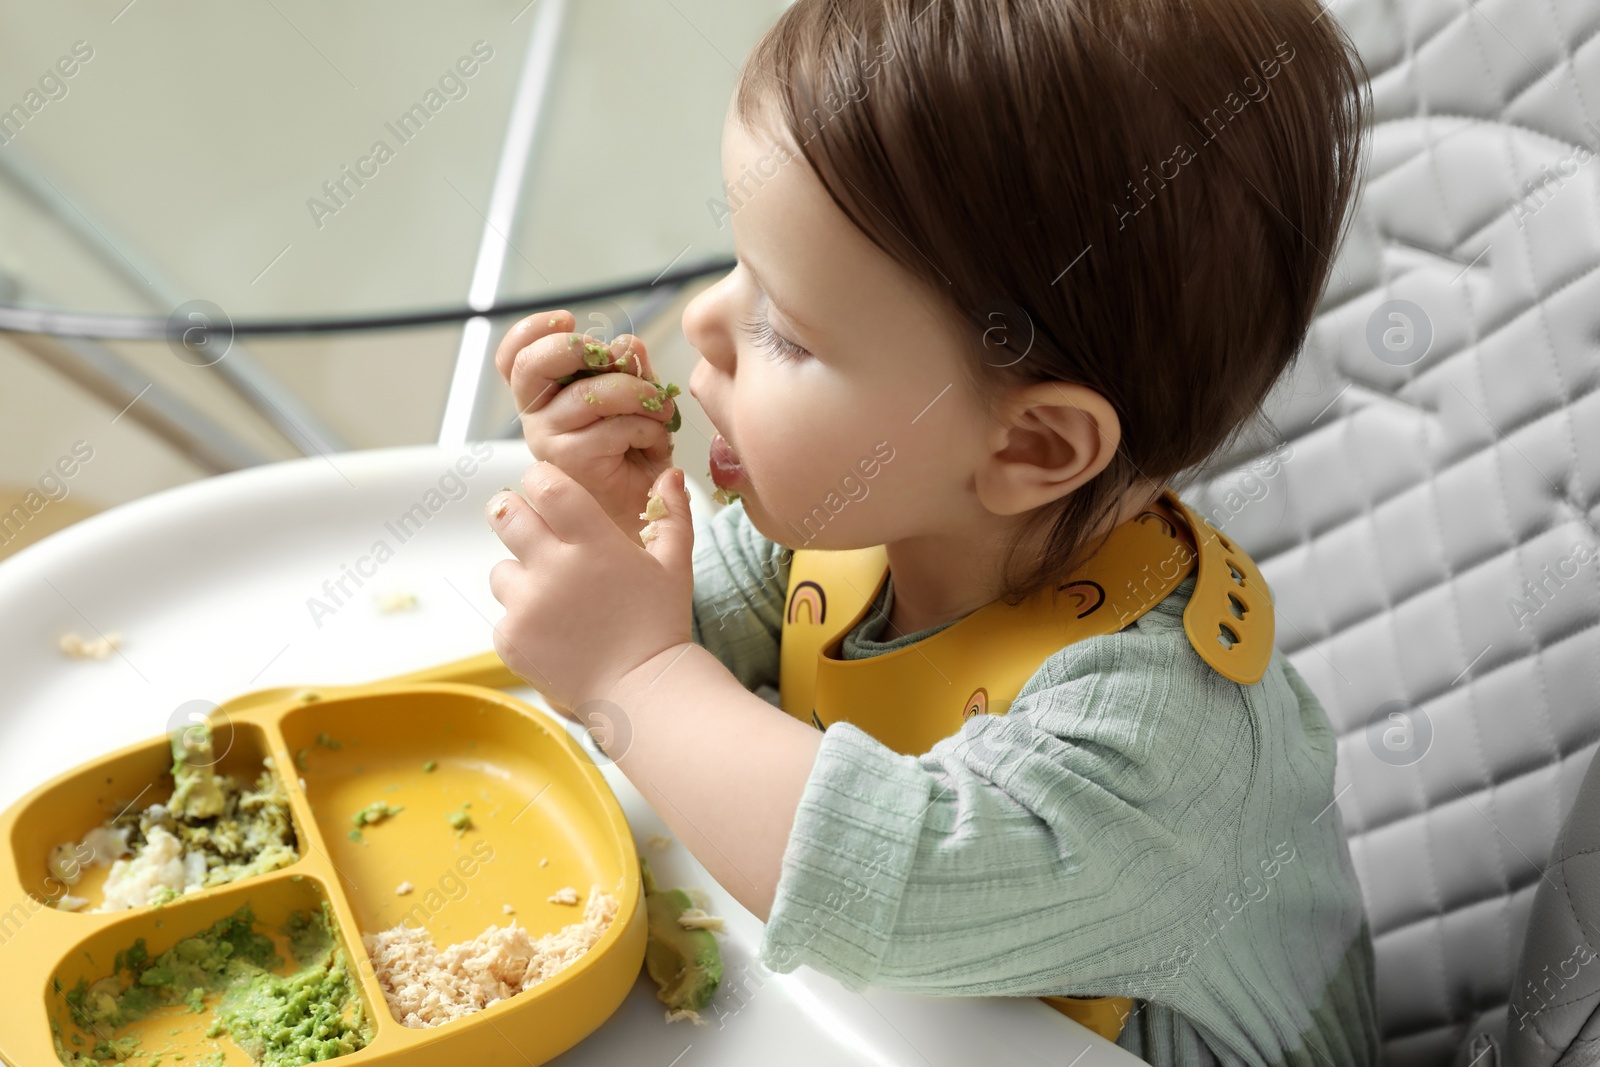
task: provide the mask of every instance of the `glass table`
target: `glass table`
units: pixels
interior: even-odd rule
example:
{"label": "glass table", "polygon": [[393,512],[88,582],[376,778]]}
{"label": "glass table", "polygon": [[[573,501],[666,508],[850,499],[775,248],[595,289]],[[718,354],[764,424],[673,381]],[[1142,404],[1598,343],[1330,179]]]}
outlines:
{"label": "glass table", "polygon": [[446,445],[515,432],[513,407],[489,362],[495,342],[521,311],[566,305],[595,337],[634,332],[677,353],[658,373],[684,381],[694,356],[681,341],[676,314],[695,288],[731,267],[732,232],[718,215],[720,130],[740,62],[786,4],[675,0],[643,5],[613,0],[479,0],[447,7],[362,1],[331,7],[290,0],[234,8],[121,0],[18,10],[0,41],[0,65],[13,74],[0,89],[0,321],[7,339],[159,437],[207,474],[344,449],[435,441]]}

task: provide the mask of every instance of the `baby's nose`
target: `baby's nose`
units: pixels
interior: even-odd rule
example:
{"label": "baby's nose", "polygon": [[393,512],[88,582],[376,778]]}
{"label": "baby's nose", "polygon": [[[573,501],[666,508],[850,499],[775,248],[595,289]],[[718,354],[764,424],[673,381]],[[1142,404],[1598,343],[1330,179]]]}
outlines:
{"label": "baby's nose", "polygon": [[704,375],[712,372],[709,362],[703,357],[697,361],[689,379],[688,392],[696,401],[704,406],[704,401],[699,387],[705,383]]}
{"label": "baby's nose", "polygon": [[698,293],[685,308],[682,317],[682,328],[686,338],[705,360],[714,363],[717,368],[731,375],[736,346],[731,317],[732,303],[729,296],[731,274]]}

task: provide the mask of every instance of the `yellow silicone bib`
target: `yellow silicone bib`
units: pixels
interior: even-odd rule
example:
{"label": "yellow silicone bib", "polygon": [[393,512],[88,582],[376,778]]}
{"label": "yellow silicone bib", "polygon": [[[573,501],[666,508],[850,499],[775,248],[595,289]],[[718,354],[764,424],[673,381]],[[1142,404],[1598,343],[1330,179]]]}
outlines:
{"label": "yellow silicone bib", "polygon": [[[918,756],[953,734],[974,714],[1005,714],[1022,686],[1052,653],[1081,639],[1122,630],[1170,593],[1198,566],[1197,585],[1183,616],[1185,631],[1197,653],[1218,672],[1240,684],[1253,684],[1263,676],[1273,649],[1274,624],[1269,589],[1252,559],[1184,504],[1169,486],[1149,508],[1114,529],[1101,549],[1066,581],[1012,606],[996,600],[911,646],[861,660],[838,659],[842,639],[865,618],[889,574],[884,546],[853,550],[797,550],[792,558],[780,652],[780,703],[786,712],[819,728],[848,721],[896,752]],[[1133,1005],[1128,997],[1042,997],[1046,1003],[1114,1041]]]}

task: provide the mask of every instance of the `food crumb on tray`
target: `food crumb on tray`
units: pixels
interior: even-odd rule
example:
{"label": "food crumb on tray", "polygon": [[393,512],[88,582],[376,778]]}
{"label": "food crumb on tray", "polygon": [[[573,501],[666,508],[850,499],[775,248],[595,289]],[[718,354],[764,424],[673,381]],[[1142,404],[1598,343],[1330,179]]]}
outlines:
{"label": "food crumb on tray", "polygon": [[417,598],[414,594],[403,592],[388,592],[377,597],[379,610],[385,613],[407,612],[415,609],[417,605]]}
{"label": "food crumb on tray", "polygon": [[356,828],[350,831],[350,841],[362,841],[362,827],[369,825],[377,825],[381,822],[405,811],[405,805],[393,805],[386,800],[375,800],[350,817],[350,822],[354,822]]}
{"label": "food crumb on tray", "polygon": [[120,633],[113,632],[97,638],[85,638],[78,633],[69,631],[60,635],[57,644],[59,650],[70,659],[82,660],[87,659],[102,660],[121,647],[122,637]]}
{"label": "food crumb on tray", "polygon": [[708,1025],[697,1011],[686,1009],[670,1010],[665,1011],[665,1021],[669,1024],[687,1020],[698,1026]]}
{"label": "food crumb on tray", "polygon": [[413,892],[415,887],[410,881],[402,881],[397,886],[395,891],[396,895],[404,896]]}
{"label": "food crumb on tray", "polygon": [[599,940],[616,917],[620,903],[617,897],[592,886],[582,920],[536,939],[514,920],[509,926],[492,926],[472,940],[437,949],[427,931],[402,924],[376,934],[363,934],[362,940],[373,962],[375,975],[394,1019],[411,1028],[431,1027],[462,1018],[534,986],[573,964]]}
{"label": "food crumb on tray", "polygon": [[502,913],[509,915],[516,913],[514,908],[511,904],[507,903],[502,905]]}
{"label": "food crumb on tray", "polygon": [[559,889],[553,894],[547,898],[548,902],[565,905],[576,905],[579,901],[579,895],[574,887],[568,886]]}

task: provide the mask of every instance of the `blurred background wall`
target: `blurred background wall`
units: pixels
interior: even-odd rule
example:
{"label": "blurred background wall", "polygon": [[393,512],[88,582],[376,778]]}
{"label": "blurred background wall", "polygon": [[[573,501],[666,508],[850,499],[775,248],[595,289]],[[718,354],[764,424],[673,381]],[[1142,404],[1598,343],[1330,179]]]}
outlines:
{"label": "blurred background wall", "polygon": [[[464,306],[490,210],[489,201],[530,37],[548,0],[477,0],[449,5],[291,0],[232,6],[178,0],[32,5],[6,0],[0,37],[0,303],[158,317],[189,300],[209,300],[234,320],[293,319]],[[0,516],[55,470],[65,494],[0,540],[0,557],[83,515],[235,466],[340,448],[360,449],[437,441],[462,332],[461,325],[323,335],[239,339],[227,358],[248,360],[278,392],[279,403],[249,404],[218,370],[178,358],[165,342],[68,342],[0,333]],[[501,301],[603,284],[733,252],[731,231],[707,205],[721,196],[719,133],[740,62],[785,5],[778,0],[574,0],[567,5],[498,291]],[[686,286],[642,333],[662,379],[685,386],[696,356],[680,335],[681,307],[708,279]],[[161,430],[162,402],[206,417],[237,446],[221,459]],[[637,297],[573,308],[583,328],[610,335],[630,328]],[[678,437],[678,463],[701,478],[709,429],[691,401]],[[496,378],[489,422],[509,427],[515,410]],[[119,367],[119,388],[84,370],[109,359]],[[492,323],[491,350],[512,318]],[[420,103],[429,117],[401,122]]]}

